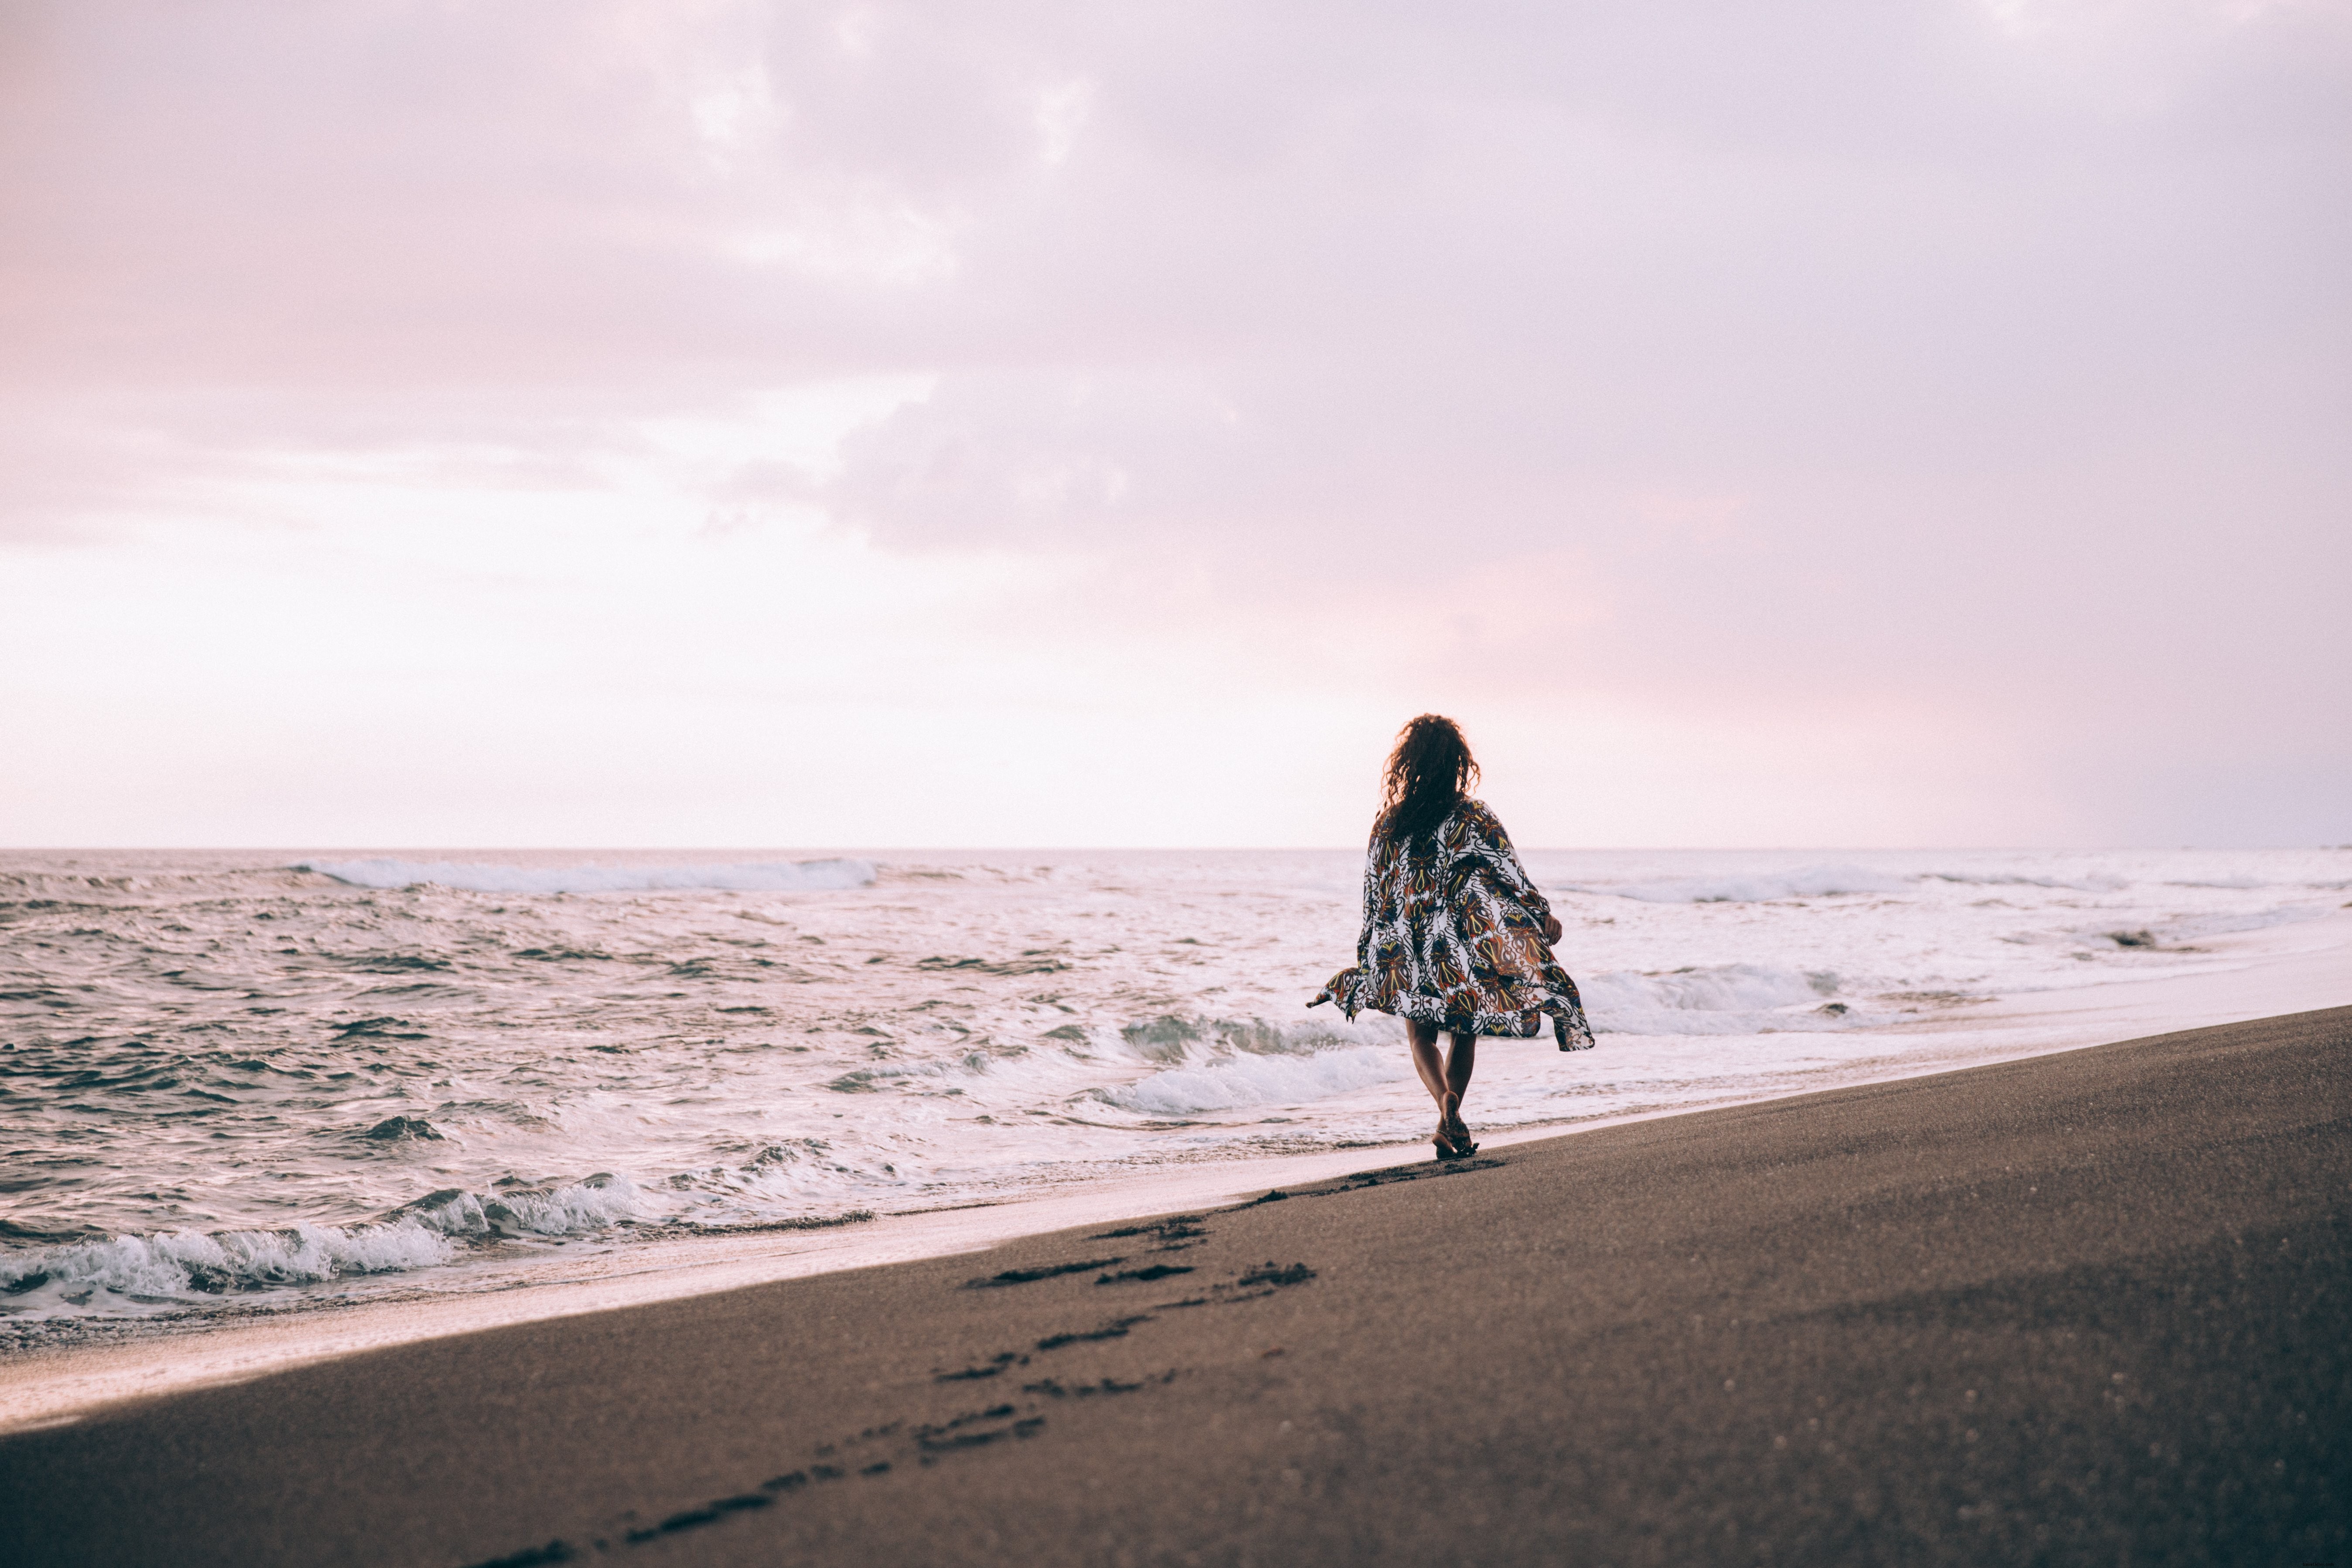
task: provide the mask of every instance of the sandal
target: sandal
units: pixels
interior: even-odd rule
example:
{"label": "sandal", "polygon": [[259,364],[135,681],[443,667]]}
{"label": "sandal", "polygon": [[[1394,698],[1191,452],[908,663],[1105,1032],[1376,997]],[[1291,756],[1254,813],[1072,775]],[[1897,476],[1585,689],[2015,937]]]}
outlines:
{"label": "sandal", "polygon": [[1442,1105],[1443,1135],[1452,1147],[1451,1156],[1441,1153],[1441,1157],[1465,1157],[1477,1152],[1478,1145],[1471,1140],[1470,1132],[1459,1111],[1460,1095],[1448,1092]]}

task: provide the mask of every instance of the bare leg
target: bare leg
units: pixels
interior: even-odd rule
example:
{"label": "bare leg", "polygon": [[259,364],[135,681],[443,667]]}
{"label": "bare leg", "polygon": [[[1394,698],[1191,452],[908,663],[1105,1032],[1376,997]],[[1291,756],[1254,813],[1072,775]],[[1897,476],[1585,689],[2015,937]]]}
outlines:
{"label": "bare leg", "polygon": [[1407,1019],[1408,1042],[1417,1073],[1439,1110],[1438,1134],[1442,1152],[1449,1146],[1465,1152],[1471,1150],[1466,1127],[1460,1119],[1459,1104],[1475,1069],[1476,1036],[1469,1033],[1453,1031],[1450,1047],[1442,1060],[1437,1048],[1438,1027]]}
{"label": "bare leg", "polygon": [[1441,1060],[1437,1047],[1439,1031],[1436,1026],[1407,1019],[1405,1025],[1411,1054],[1418,1075],[1442,1112],[1449,1088],[1447,1066]]}
{"label": "bare leg", "polygon": [[1445,1063],[1444,1079],[1446,1086],[1457,1099],[1466,1094],[1475,1068],[1477,1036],[1470,1033],[1454,1032]]}

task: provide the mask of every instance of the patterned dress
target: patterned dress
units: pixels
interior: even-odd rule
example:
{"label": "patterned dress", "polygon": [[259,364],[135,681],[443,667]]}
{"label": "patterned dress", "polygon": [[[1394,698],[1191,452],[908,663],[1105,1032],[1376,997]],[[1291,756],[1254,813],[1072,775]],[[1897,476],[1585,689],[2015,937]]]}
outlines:
{"label": "patterned dress", "polygon": [[1338,973],[1308,1005],[1334,1002],[1350,1017],[1367,1008],[1460,1033],[1522,1037],[1538,1035],[1541,1014],[1552,1016],[1561,1050],[1591,1048],[1594,1041],[1575,984],[1555,960],[1542,934],[1550,909],[1520,864],[1499,821],[1483,803],[1465,797],[1432,835],[1402,844],[1375,834],[1369,848],[1357,965]]}

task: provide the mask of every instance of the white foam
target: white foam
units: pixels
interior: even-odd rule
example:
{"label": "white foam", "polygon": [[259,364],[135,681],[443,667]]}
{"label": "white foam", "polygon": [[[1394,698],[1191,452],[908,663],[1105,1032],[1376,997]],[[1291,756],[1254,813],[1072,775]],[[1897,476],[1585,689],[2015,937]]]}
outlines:
{"label": "white foam", "polygon": [[[2077,878],[2002,873],[1972,873],[1938,870],[1924,873],[1921,879],[1969,886],[2026,887],[2095,892],[2118,891],[2131,885],[2126,878],[2105,873],[2092,873]],[[2205,885],[2253,887],[2260,884],[2247,882]],[[2178,886],[2195,886],[2200,884],[2168,884]]]}
{"label": "white foam", "polygon": [[[1301,1005],[1355,948],[1359,856],[1341,852],[892,854],[887,893],[620,892],[570,898],[368,894],[236,856],[118,860],[21,856],[0,877],[36,941],[0,952],[0,987],[72,1005],[19,1039],[4,1075],[62,1131],[44,1147],[76,1160],[76,1184],[23,1199],[0,1232],[1,1282],[44,1281],[0,1300],[0,1317],[246,1311],[465,1290],[543,1250],[578,1258],[663,1245],[662,1237],[979,1201],[1271,1149],[1345,1149],[1417,1133],[1427,1111],[1393,1018]],[[1542,885],[1628,895],[1563,900],[1562,961],[1581,984],[1603,1048],[1562,1056],[1543,1039],[1483,1048],[1472,1118],[1483,1130],[1831,1083],[1974,1028],[1996,1049],[1995,1008],[2025,1005],[2032,1019],[2125,984],[2254,965],[2350,931],[2344,852],[1528,851]],[[425,876],[489,888],[717,882],[699,853],[487,851],[509,865],[457,868],[410,858],[313,867],[399,887]],[[433,1121],[445,1139],[368,1139],[391,1110]],[[152,954],[148,984],[124,979],[123,944]],[[843,869],[768,866],[797,889]],[[251,1130],[217,1141],[192,1109]],[[265,1159],[297,1186],[254,1180]],[[447,1077],[440,1104],[417,1085]]]}
{"label": "white foam", "polygon": [[[215,1297],[223,1293],[320,1282],[338,1277],[420,1268],[447,1261],[455,1249],[447,1238],[405,1217],[389,1224],[347,1227],[299,1226],[285,1231],[175,1232],[68,1244],[0,1255],[0,1284],[11,1288],[10,1310],[20,1315],[92,1307],[100,1294],[149,1302]],[[31,1289],[13,1289],[38,1276],[47,1277]]]}
{"label": "white foam", "polygon": [[528,1237],[551,1238],[593,1234],[646,1211],[643,1194],[626,1177],[601,1175],[552,1189],[519,1189],[487,1197],[457,1189],[437,1193],[403,1209],[382,1223],[347,1226],[299,1225],[289,1229],[208,1233],[184,1230],[0,1252],[0,1289],[9,1292],[0,1312],[25,1317],[68,1315],[179,1304],[247,1292],[320,1284],[338,1279],[430,1268],[454,1260],[463,1242]]}
{"label": "white foam", "polygon": [[1814,1012],[1839,986],[1833,973],[1741,963],[1656,972],[1612,971],[1591,975],[1580,987],[1595,1032],[1643,1035],[1712,1035],[1753,1034],[1785,1028],[1827,1029],[1841,1026],[1837,1019]]}
{"label": "white foam", "polygon": [[1341,1016],[1310,1016],[1284,1025],[1259,1018],[1160,1017],[1125,1026],[1105,1047],[1141,1061],[1169,1065],[1135,1082],[1089,1090],[1086,1097],[1131,1111],[1161,1116],[1307,1103],[1409,1077],[1408,1059],[1401,1049],[1402,1026],[1385,1016],[1366,1013],[1352,1022]]}
{"label": "white foam", "polygon": [[443,1191],[408,1206],[402,1217],[445,1236],[478,1237],[492,1236],[567,1237],[593,1233],[646,1212],[642,1192],[625,1175],[601,1174],[551,1189],[528,1188],[505,1191],[487,1197],[465,1191]]}
{"label": "white foam", "polygon": [[1394,1047],[1356,1046],[1304,1056],[1238,1054],[1163,1070],[1126,1086],[1094,1091],[1103,1102],[1149,1115],[1178,1115],[1256,1107],[1295,1105],[1343,1094],[1409,1076],[1409,1066]]}
{"label": "white foam", "polygon": [[[2294,904],[2251,911],[2221,911],[2192,915],[2178,915],[2153,922],[2147,928],[2158,942],[2169,945],[2256,931],[2324,918],[2330,910],[2319,904]],[[2087,929],[2080,934],[2087,941],[2114,940],[2117,928],[2110,926]]]}
{"label": "white foam", "polygon": [[669,889],[789,891],[843,889],[871,885],[878,872],[874,863],[847,858],[803,861],[642,867],[590,864],[545,868],[373,858],[341,862],[303,861],[291,868],[324,875],[354,886],[390,889],[429,884],[471,891],[503,893],[569,893]]}
{"label": "white foam", "polygon": [[1586,885],[1570,888],[1572,891],[1666,903],[1740,902],[1902,891],[1905,880],[1851,866],[1818,866],[1777,872],[1680,879],[1615,885]]}

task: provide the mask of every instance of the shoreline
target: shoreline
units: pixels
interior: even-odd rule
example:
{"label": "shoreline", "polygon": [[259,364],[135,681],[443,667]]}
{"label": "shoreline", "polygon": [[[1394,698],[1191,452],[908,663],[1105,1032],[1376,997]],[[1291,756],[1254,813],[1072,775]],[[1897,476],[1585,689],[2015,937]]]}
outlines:
{"label": "shoreline", "polygon": [[[1221,1206],[1268,1187],[1305,1184],[1393,1164],[1417,1140],[1375,1146],[1153,1167],[1148,1173],[1082,1180],[1038,1195],[889,1214],[856,1226],[555,1249],[558,1256],[477,1266],[485,1282],[469,1290],[429,1288],[344,1304],[331,1300],[259,1309],[249,1318],[111,1321],[82,1341],[16,1349],[0,1356],[0,1436],[78,1421],[121,1401],[222,1385],[388,1347],[860,1268],[965,1254],[1052,1231],[1183,1208]],[[2244,955],[2242,965],[2158,979],[2132,979],[2001,999],[1972,1010],[1900,1026],[1895,1039],[1965,1038],[1996,1024],[2000,1037],[1962,1056],[1889,1053],[1859,1077],[1623,1114],[1481,1131],[1481,1145],[1491,1152],[1641,1124],[2108,1046],[2158,1019],[2167,1030],[2244,1022],[2352,1003],[2352,913],[2327,920],[2209,941],[2210,951]]]}
{"label": "shoreline", "polygon": [[1284,1200],[1021,1238],[985,1256],[918,1259],[390,1347],[1,1438],[0,1498],[33,1564],[142,1560],[167,1539],[177,1562],[515,1564],[612,1557],[648,1563],[1261,1562],[2330,1561],[2352,1538],[2352,1242],[2339,1199],[2352,1174],[2352,1006],[1668,1117],[1285,1189]]}

